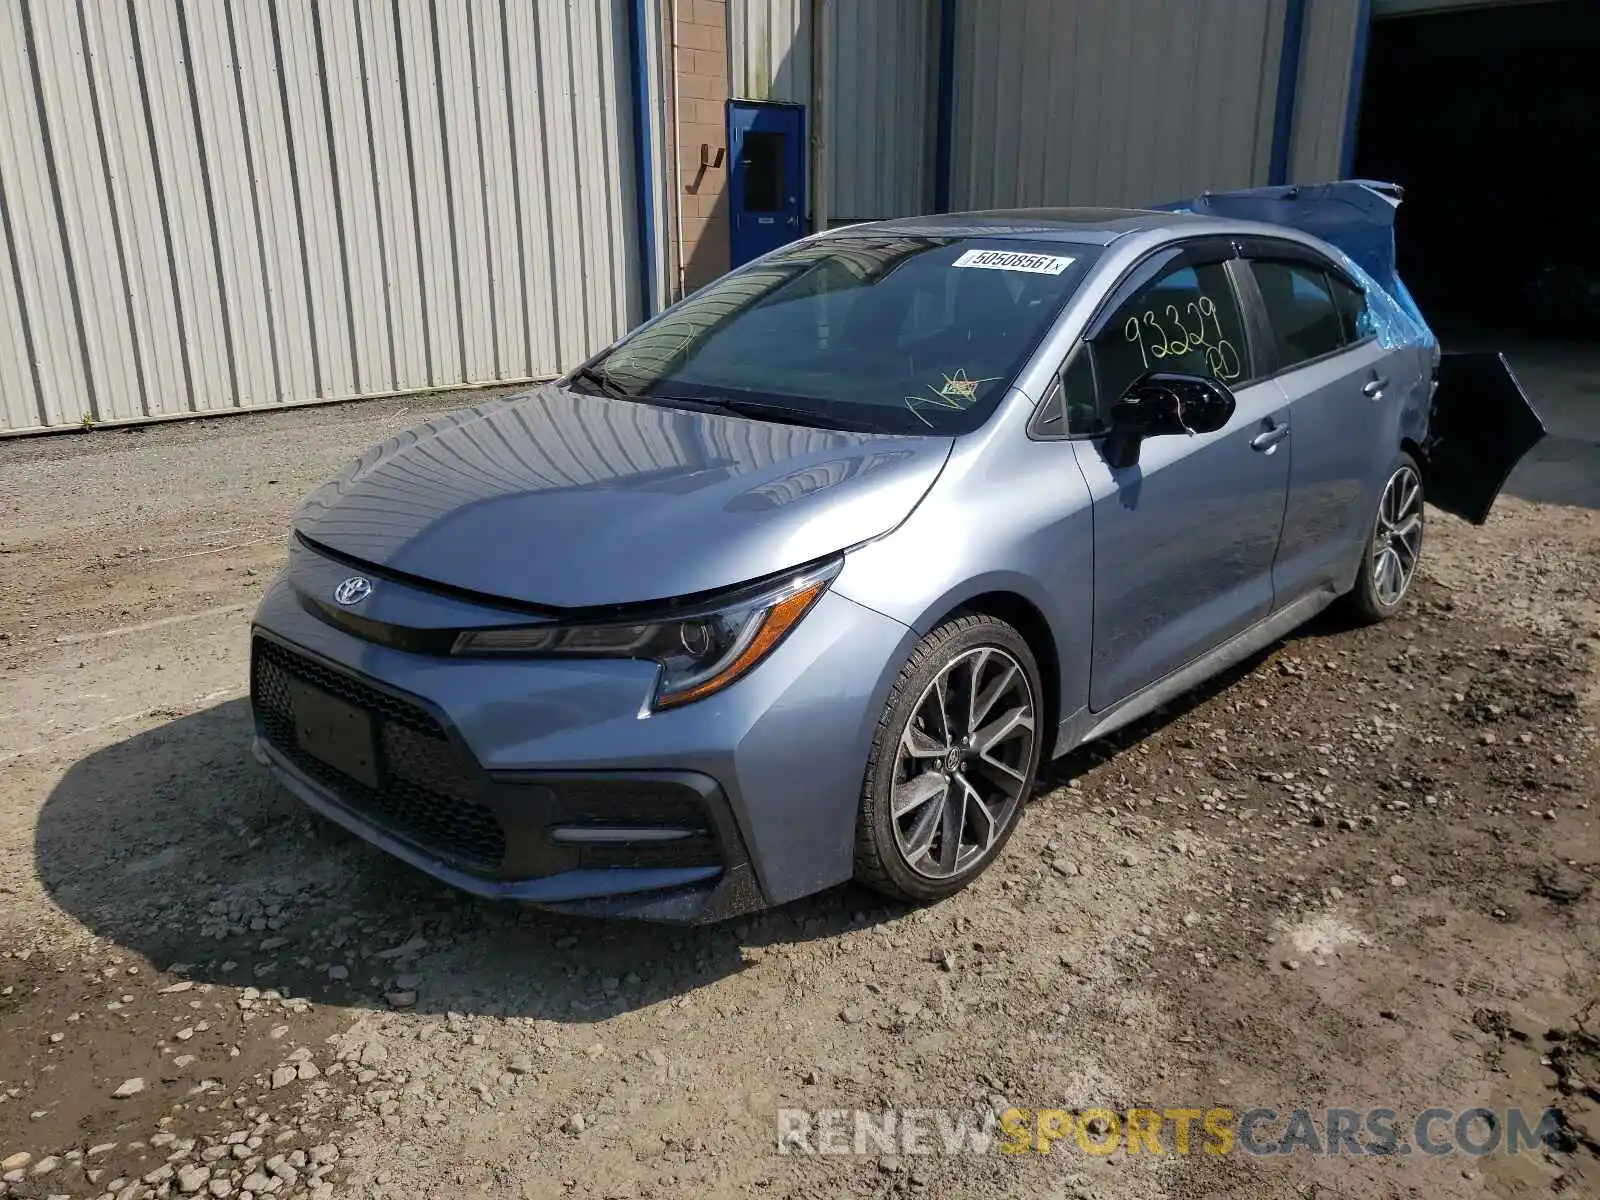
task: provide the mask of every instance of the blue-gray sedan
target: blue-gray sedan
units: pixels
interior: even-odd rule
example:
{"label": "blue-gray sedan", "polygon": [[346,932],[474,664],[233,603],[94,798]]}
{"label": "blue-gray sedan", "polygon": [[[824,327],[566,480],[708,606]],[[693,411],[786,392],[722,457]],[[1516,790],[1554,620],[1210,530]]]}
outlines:
{"label": "blue-gray sedan", "polygon": [[1392,271],[1392,198],[1379,189],[1336,184],[1325,191],[1207,197],[1184,212],[1050,210],[968,214],[854,226],[794,243],[698,291],[559,381],[512,400],[433,420],[370,451],[310,498],[297,515],[290,559],[255,615],[251,673],[257,756],[306,803],[431,875],[472,892],[578,911],[678,920],[715,919],[857,879],[900,899],[929,902],[958,890],[995,860],[1015,826],[1042,762],[1126,724],[1341,599],[1363,618],[1381,621],[1404,605],[1424,545],[1424,499],[1480,522],[1540,424],[1499,356],[1443,356]]}

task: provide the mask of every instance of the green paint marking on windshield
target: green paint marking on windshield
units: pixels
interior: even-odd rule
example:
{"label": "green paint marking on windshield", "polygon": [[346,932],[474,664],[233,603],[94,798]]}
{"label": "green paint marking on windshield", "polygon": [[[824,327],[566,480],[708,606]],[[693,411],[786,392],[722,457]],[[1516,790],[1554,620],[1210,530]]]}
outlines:
{"label": "green paint marking on windshield", "polygon": [[1000,378],[996,376],[974,379],[969,378],[965,368],[957,368],[953,374],[941,372],[942,382],[937,386],[928,383],[929,396],[909,395],[905,397],[905,404],[912,413],[931,428],[934,424],[919,410],[918,405],[930,406],[952,411],[962,411],[976,401],[978,391],[982,385]]}

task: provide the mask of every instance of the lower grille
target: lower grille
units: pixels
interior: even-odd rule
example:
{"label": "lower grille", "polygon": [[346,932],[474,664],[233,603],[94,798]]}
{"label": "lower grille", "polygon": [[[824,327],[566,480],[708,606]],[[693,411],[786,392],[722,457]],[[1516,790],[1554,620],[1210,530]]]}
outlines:
{"label": "lower grille", "polygon": [[[493,812],[475,800],[472,774],[434,718],[419,707],[366,684],[356,678],[259,637],[252,646],[251,701],[264,739],[301,771],[373,823],[460,868],[480,873],[498,873],[506,852],[505,832]],[[379,760],[379,788],[374,788],[347,775],[302,749],[296,737],[289,682],[292,677],[365,712],[372,719]]]}
{"label": "lower grille", "polygon": [[583,780],[567,778],[549,781],[561,827],[674,827],[693,831],[692,836],[665,841],[595,842],[581,844],[580,863],[585,868],[628,867],[681,867],[721,865],[722,853],[702,796],[689,787],[674,782],[651,780]]}

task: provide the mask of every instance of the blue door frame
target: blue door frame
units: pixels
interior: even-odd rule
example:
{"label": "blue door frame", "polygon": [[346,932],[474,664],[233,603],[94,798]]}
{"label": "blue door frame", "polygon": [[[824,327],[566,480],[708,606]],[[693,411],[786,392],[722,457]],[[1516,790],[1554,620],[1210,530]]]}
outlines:
{"label": "blue door frame", "polygon": [[1366,61],[1371,34],[1372,14],[1372,0],[1358,0],[1357,25],[1347,100],[1346,116],[1341,147],[1341,176],[1349,179],[1354,171],[1360,111],[1363,96]]}
{"label": "blue door frame", "polygon": [[803,235],[806,196],[804,106],[734,100],[728,102],[730,250],[731,266],[738,267]]}

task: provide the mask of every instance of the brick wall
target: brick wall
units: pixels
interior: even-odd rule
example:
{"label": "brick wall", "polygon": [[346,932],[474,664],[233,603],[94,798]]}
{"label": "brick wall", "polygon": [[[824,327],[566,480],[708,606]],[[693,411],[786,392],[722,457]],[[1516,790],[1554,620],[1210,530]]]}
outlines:
{"label": "brick wall", "polygon": [[[676,149],[681,220],[674,242],[681,292],[691,291],[729,270],[729,218],[726,191],[729,167],[726,144],[726,102],[729,96],[726,0],[676,0],[671,40],[675,110],[674,144]],[[713,166],[720,152],[721,166]]]}

